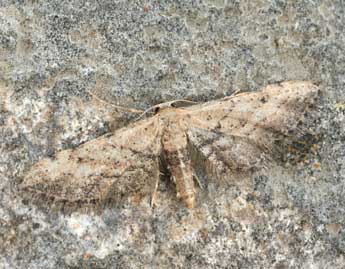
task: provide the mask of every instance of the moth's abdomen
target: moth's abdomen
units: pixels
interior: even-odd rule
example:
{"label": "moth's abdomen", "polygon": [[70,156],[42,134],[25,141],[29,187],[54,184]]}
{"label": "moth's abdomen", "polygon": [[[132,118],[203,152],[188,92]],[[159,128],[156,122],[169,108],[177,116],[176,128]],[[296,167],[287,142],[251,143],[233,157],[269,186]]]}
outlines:
{"label": "moth's abdomen", "polygon": [[165,152],[166,156],[166,160],[173,180],[176,186],[177,197],[184,201],[184,202],[188,208],[193,208],[195,205],[195,190],[191,165],[190,159],[188,157],[188,153],[184,148],[183,152],[179,150],[171,152]]}
{"label": "moth's abdomen", "polygon": [[193,174],[189,154],[187,147],[187,137],[185,131],[185,127],[183,122],[177,122],[177,125],[170,125],[167,129],[163,136],[163,142],[164,154],[167,165],[173,179],[176,185],[177,197],[184,201],[184,202],[188,208],[193,208],[195,205],[195,190],[193,178]]}

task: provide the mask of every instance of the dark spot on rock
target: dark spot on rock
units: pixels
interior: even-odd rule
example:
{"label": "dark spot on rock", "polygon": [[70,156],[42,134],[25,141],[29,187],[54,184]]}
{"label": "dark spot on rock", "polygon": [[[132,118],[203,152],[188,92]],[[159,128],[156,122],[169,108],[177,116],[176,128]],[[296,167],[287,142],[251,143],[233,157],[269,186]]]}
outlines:
{"label": "dark spot on rock", "polygon": [[192,254],[188,254],[186,257],[187,260],[191,260],[193,256]]}
{"label": "dark spot on rock", "polygon": [[214,232],[211,234],[213,234],[217,236],[221,236],[225,234],[226,226],[223,222],[220,222],[216,227]]}
{"label": "dark spot on rock", "polygon": [[267,98],[264,96],[260,98],[260,100],[262,103],[266,103],[267,102]]}
{"label": "dark spot on rock", "polygon": [[246,200],[248,202],[253,202],[255,200],[255,196],[251,193],[249,193],[248,195],[247,193]]}
{"label": "dark spot on rock", "polygon": [[35,230],[39,228],[40,226],[40,224],[38,223],[33,223],[33,229]]}

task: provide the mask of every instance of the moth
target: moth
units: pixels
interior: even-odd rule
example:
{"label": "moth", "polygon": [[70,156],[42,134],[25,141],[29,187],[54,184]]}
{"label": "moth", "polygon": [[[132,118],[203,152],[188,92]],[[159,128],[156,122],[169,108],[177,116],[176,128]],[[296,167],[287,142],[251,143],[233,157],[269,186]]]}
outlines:
{"label": "moth", "polygon": [[171,103],[155,106],[155,115],[133,122],[127,126],[83,144],[74,149],[69,149],[58,152],[53,158],[44,158],[32,166],[25,176],[20,186],[23,191],[31,197],[39,199],[44,203],[49,201],[55,204],[73,205],[94,204],[100,205],[118,201],[139,195],[143,197],[150,196],[152,206],[156,203],[156,196],[162,171],[166,171],[176,186],[176,195],[189,209],[196,206],[196,174],[202,172],[208,179],[224,181],[234,178],[241,181],[241,175],[264,167],[268,159],[272,159],[288,142],[304,135],[307,130],[303,128],[305,115],[314,108],[319,96],[319,88],[310,82],[302,81],[290,81],[268,86],[257,92],[247,92],[204,103],[181,108],[172,107]]}

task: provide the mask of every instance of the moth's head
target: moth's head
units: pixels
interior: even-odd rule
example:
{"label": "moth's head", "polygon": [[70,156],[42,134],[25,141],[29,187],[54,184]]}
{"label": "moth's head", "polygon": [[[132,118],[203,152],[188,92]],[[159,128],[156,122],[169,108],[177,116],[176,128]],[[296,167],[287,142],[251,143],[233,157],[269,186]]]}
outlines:
{"label": "moth's head", "polygon": [[161,112],[164,110],[174,110],[174,109],[186,107],[197,103],[192,101],[186,100],[174,100],[172,101],[171,101],[159,104],[154,106],[153,109],[154,114],[156,114]]}
{"label": "moth's head", "polygon": [[175,103],[171,102],[165,102],[167,103],[162,103],[157,105],[153,107],[153,113],[155,114],[160,113],[160,112],[169,110],[173,109],[177,107]]}

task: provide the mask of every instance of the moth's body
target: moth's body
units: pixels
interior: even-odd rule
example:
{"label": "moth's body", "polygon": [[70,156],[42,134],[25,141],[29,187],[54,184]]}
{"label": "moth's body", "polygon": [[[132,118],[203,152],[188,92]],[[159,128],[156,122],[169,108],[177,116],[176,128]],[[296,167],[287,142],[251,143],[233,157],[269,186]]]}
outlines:
{"label": "moth's body", "polygon": [[193,177],[193,173],[191,165],[191,161],[187,147],[187,135],[188,125],[191,124],[191,118],[185,110],[179,109],[165,108],[158,117],[163,121],[163,132],[162,139],[163,153],[170,172],[176,186],[177,197],[182,199],[189,208],[193,208],[195,203],[195,191]]}
{"label": "moth's body", "polygon": [[44,159],[33,166],[24,179],[22,189],[31,196],[69,205],[94,203],[105,204],[109,201],[119,201],[135,195],[155,197],[160,176],[160,165],[162,157],[176,185],[176,194],[190,208],[195,207],[196,193],[193,177],[196,167],[201,168],[208,178],[219,180],[226,180],[237,173],[263,168],[263,155],[268,156],[280,150],[275,142],[283,137],[301,136],[306,131],[298,125],[304,115],[317,100],[318,88],[309,82],[287,82],[279,85],[268,86],[260,92],[244,93],[227,98],[185,108],[175,108],[164,106],[153,116],[139,121],[116,131],[111,135],[107,135],[86,143],[73,150],[66,150],[57,153],[54,159]]}

